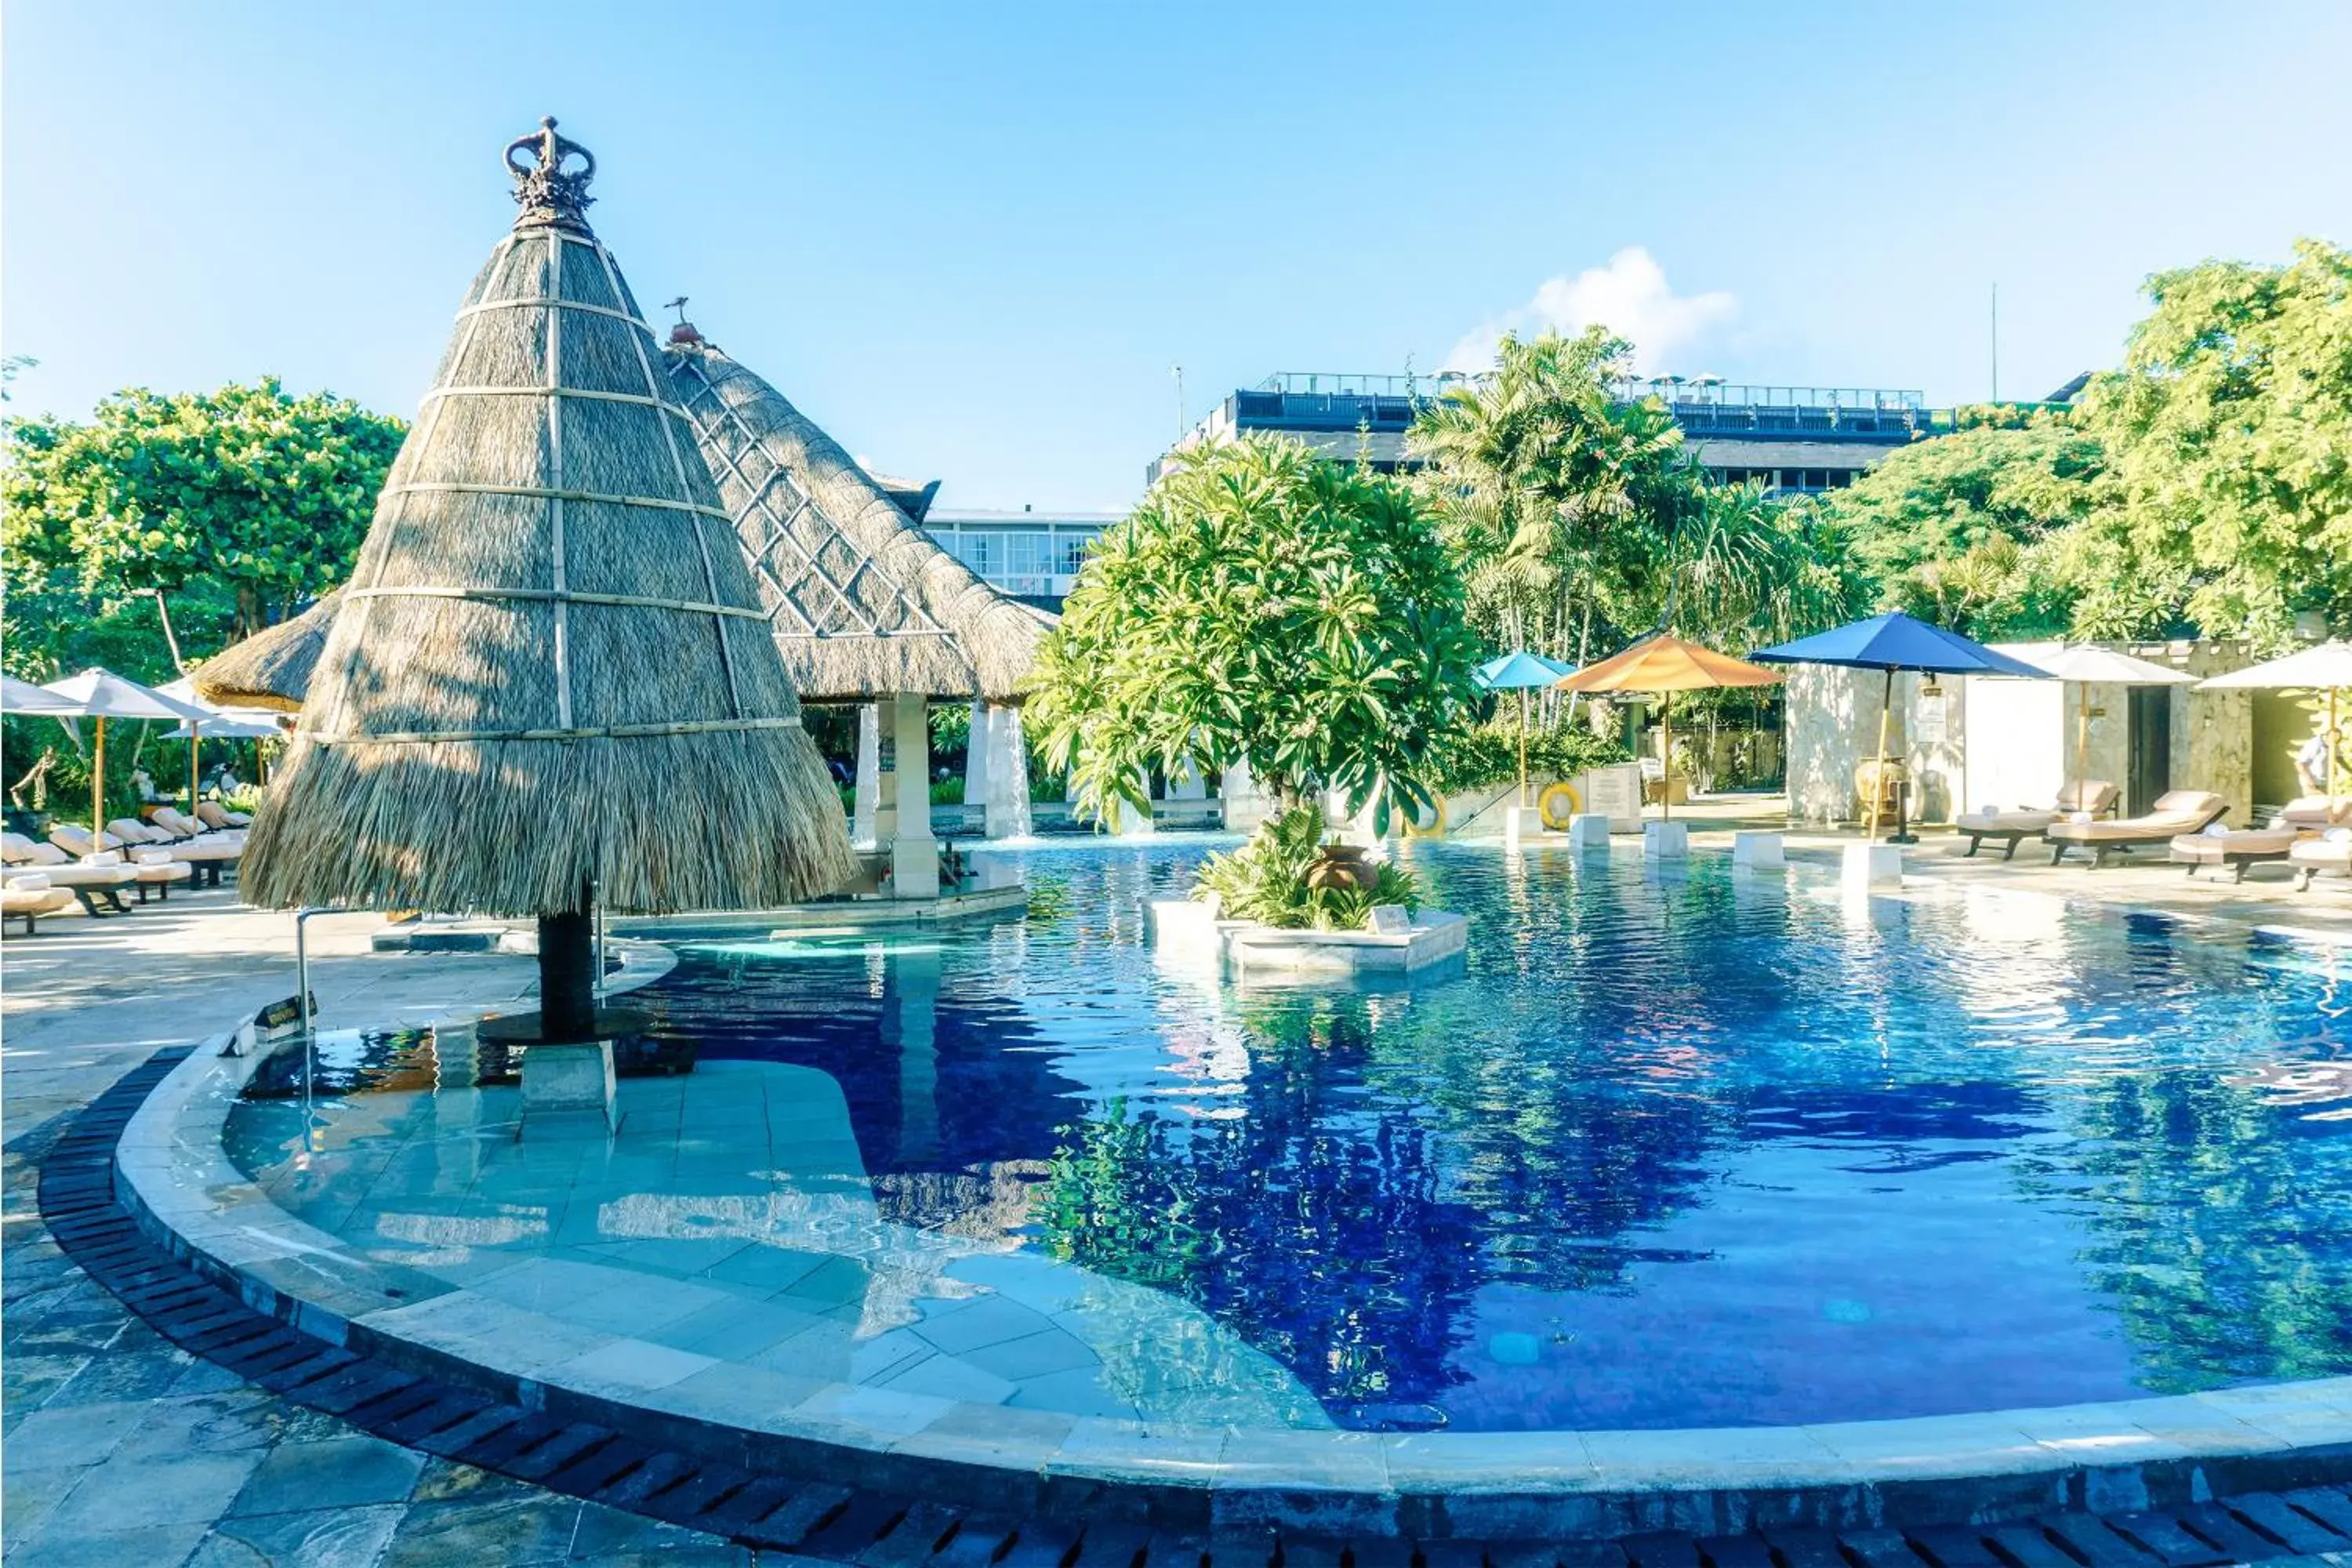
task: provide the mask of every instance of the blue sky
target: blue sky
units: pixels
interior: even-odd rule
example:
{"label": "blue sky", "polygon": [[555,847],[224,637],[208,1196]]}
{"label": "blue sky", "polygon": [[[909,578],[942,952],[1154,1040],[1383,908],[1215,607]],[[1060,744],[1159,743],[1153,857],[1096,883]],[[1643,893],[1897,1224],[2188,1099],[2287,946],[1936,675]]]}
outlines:
{"label": "blue sky", "polygon": [[2210,256],[2282,259],[2298,234],[2352,241],[2351,5],[2107,4],[2053,5],[176,5],[20,0],[7,8],[0,92],[0,343],[43,362],[16,383],[16,408],[80,414],[114,387],[198,388],[271,372],[407,415],[425,387],[464,284],[512,216],[498,152],[547,111],[600,157],[594,221],[647,305],[685,292],[702,328],[881,468],[946,482],[941,505],[1122,508],[1178,417],[1171,365],[1183,365],[1189,412],[1276,369],[1424,371],[1476,351],[1496,327],[1606,314],[1658,370],[1770,382],[1918,387],[1940,404],[1988,391],[1987,289],[2000,282],[2001,390],[2031,396],[2116,356],[2147,273]]}

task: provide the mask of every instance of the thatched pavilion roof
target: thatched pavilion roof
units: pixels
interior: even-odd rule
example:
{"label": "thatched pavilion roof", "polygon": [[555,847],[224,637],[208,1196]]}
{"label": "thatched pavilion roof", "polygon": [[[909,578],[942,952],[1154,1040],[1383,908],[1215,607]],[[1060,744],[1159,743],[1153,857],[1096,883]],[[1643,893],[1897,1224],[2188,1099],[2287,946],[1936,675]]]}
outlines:
{"label": "thatched pavilion roof", "polygon": [[1048,623],[1037,611],[997,591],[940,547],[872,475],[764,380],[689,331],[677,334],[667,351],[670,385],[696,428],[700,446],[740,535],[789,672],[803,699],[814,701],[861,701],[898,693],[1011,702],[1020,700]]}
{"label": "thatched pavilion roof", "polygon": [[659,369],[658,351],[615,264],[582,216],[594,163],[549,122],[506,151],[523,212],[468,289],[435,383],[395,461],[312,680],[287,764],[252,830],[242,880],[254,901],[545,915],[585,909],[587,889],[614,910],[648,911],[790,903],[839,886],[854,868],[839,799],[811,742],[725,511]]}
{"label": "thatched pavilion roof", "polygon": [[317,661],[325,646],[341,600],[339,591],[323,595],[306,611],[237,642],[201,666],[190,676],[196,690],[205,700],[226,706],[259,707],[291,712],[300,710]]}

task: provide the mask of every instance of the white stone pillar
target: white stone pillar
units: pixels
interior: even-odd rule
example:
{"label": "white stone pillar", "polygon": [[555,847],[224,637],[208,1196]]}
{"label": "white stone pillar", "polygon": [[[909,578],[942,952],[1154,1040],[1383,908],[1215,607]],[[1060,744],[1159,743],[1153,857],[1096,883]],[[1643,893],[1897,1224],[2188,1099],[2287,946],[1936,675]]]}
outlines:
{"label": "white stone pillar", "polygon": [[986,789],[983,833],[990,839],[1026,838],[1033,829],[1028,755],[1021,710],[1018,706],[990,707]]}
{"label": "white stone pillar", "polygon": [[897,818],[890,842],[892,896],[898,899],[936,899],[940,892],[938,844],[930,827],[927,697],[902,693],[894,698],[894,738]]}
{"label": "white stone pillar", "polygon": [[1165,798],[1171,800],[1199,801],[1207,799],[1206,781],[1187,757],[1181,760],[1170,777]]}
{"label": "white stone pillar", "polygon": [[1269,814],[1269,804],[1260,790],[1246,762],[1239,762],[1223,771],[1220,782],[1220,795],[1224,804],[1224,827],[1231,832],[1254,833]]}
{"label": "white stone pillar", "polygon": [[877,817],[881,801],[880,724],[878,705],[862,704],[857,710],[858,726],[855,769],[852,833],[854,847],[862,851],[870,851],[878,846]]}
{"label": "white stone pillar", "polygon": [[976,699],[970,705],[963,799],[966,805],[986,807],[992,801],[990,772],[990,760],[993,737],[992,731],[992,707],[984,700]]}
{"label": "white stone pillar", "polygon": [[1145,804],[1139,810],[1129,802],[1119,803],[1121,835],[1149,835],[1156,832],[1156,821],[1151,809],[1151,776],[1149,768],[1139,770],[1138,781]]}

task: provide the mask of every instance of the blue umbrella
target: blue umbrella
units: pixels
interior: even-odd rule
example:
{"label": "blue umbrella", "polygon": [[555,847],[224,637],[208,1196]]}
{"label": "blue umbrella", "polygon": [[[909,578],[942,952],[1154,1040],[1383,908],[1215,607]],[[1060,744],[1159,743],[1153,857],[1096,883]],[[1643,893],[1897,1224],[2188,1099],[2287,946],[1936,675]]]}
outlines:
{"label": "blue umbrella", "polygon": [[[1878,747],[1879,778],[1888,777],[1890,763],[1887,753],[1893,675],[1897,669],[1942,674],[1981,674],[2051,679],[2047,671],[1899,612],[1888,612],[1750,654],[1752,661],[1770,663],[1809,663],[1886,671]],[[1871,791],[1869,823],[1872,839],[1877,837],[1879,790]],[[1898,816],[1895,842],[1910,841]]]}
{"label": "blue umbrella", "polygon": [[1521,730],[1519,750],[1520,805],[1527,805],[1528,774],[1526,751],[1528,721],[1527,691],[1552,686],[1575,671],[1575,668],[1521,648],[1486,662],[1473,673],[1477,684],[1489,690],[1517,689],[1521,694]]}
{"label": "blue umbrella", "polygon": [[1549,687],[1575,671],[1575,668],[1521,648],[1486,662],[1474,672],[1474,678],[1482,688],[1491,690],[1539,689]]}

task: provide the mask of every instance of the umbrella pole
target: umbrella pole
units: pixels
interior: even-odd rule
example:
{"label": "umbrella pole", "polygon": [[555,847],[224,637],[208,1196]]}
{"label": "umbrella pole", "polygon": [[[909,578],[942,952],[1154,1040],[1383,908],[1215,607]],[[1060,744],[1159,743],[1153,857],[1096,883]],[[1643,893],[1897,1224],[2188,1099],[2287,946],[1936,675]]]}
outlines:
{"label": "umbrella pole", "polygon": [[1660,696],[1662,744],[1662,820],[1671,821],[1672,784],[1671,692],[1662,692]]}
{"label": "umbrella pole", "polygon": [[2074,781],[2078,790],[2087,776],[2087,733],[2090,714],[2087,682],[2078,683],[2078,714],[2075,776]]}
{"label": "umbrella pole", "polygon": [[2336,794],[2337,754],[2341,747],[2341,732],[2338,727],[2337,710],[2337,688],[2329,687],[2326,712],[2326,723],[2327,748],[2324,776],[2326,793],[2332,799]]}
{"label": "umbrella pole", "polygon": [[1524,809],[1528,804],[1528,772],[1527,752],[1528,733],[1528,689],[1523,687],[1520,691],[1521,710],[1521,722],[1519,739],[1519,806]]}
{"label": "umbrella pole", "polygon": [[190,721],[187,815],[193,819],[195,815],[198,797],[200,735],[200,726],[194,720]]}
{"label": "umbrella pole", "polygon": [[1877,748],[1878,766],[1870,794],[1868,828],[1870,842],[1877,842],[1881,818],[1880,801],[1887,791],[1888,782],[1886,770],[1891,719],[1891,701],[1894,669],[1890,666],[1886,671]]}
{"label": "umbrella pole", "polygon": [[91,836],[92,852],[97,854],[102,847],[104,770],[106,719],[102,715],[96,718],[93,754],[93,813]]}

